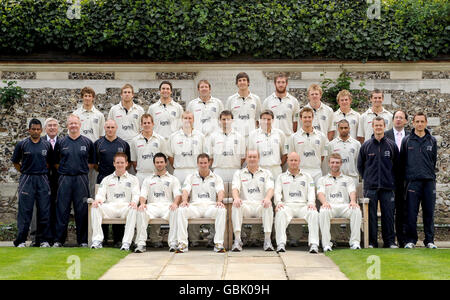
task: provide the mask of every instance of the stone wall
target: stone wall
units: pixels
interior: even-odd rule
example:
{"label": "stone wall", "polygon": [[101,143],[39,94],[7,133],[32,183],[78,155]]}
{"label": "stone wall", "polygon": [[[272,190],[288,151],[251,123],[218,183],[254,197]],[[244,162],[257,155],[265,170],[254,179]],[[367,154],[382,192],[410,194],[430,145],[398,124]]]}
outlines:
{"label": "stone wall", "polygon": [[[224,101],[230,95],[236,92],[235,75],[243,70],[250,75],[251,90],[260,96],[262,100],[274,91],[273,78],[277,71],[289,72],[289,90],[299,101],[302,107],[307,103],[306,90],[311,83],[320,83],[322,73],[328,78],[337,78],[343,69],[348,70],[355,81],[351,87],[357,89],[360,82],[364,80],[368,91],[378,87],[385,92],[385,103],[388,110],[404,109],[411,115],[420,110],[424,110],[429,118],[429,128],[438,140],[439,149],[436,223],[450,224],[448,213],[450,208],[450,173],[448,167],[450,151],[450,127],[449,123],[450,97],[450,62],[437,63],[372,63],[368,64],[352,63],[347,64],[333,63],[311,64],[307,63],[225,64],[0,64],[0,80],[14,80],[28,92],[22,101],[8,109],[0,108],[0,142],[2,146],[0,154],[0,223],[14,222],[17,213],[16,188],[19,175],[9,161],[16,143],[25,137],[28,120],[33,117],[43,118],[54,117],[60,120],[63,132],[65,132],[65,116],[81,105],[79,94],[83,86],[91,86],[97,93],[95,106],[107,116],[109,108],[120,101],[120,88],[126,83],[131,83],[135,89],[135,101],[146,109],[158,99],[158,85],[163,80],[170,80],[174,85],[174,99],[185,107],[187,102],[197,97],[196,84],[201,79],[208,79],[212,85],[212,94]],[[358,109],[361,113],[370,106],[367,102]]]}

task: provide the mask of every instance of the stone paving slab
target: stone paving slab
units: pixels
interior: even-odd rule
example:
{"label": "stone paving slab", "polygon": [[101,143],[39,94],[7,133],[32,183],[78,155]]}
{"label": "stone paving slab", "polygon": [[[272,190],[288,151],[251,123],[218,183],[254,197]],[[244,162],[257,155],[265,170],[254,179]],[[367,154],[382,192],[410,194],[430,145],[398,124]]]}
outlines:
{"label": "stone paving slab", "polygon": [[338,267],[330,268],[329,267],[325,268],[320,268],[316,267],[312,268],[302,267],[287,267],[286,272],[289,280],[348,280],[348,278],[340,271]]}
{"label": "stone paving slab", "polygon": [[220,264],[181,264],[175,265],[170,263],[161,274],[161,276],[182,276],[187,278],[185,279],[190,279],[191,276],[195,274],[195,276],[222,276],[224,264],[222,263]]}
{"label": "stone paving slab", "polygon": [[226,273],[224,277],[225,280],[288,280],[282,263],[276,264],[250,263],[245,264],[241,263],[232,263],[227,266]]}

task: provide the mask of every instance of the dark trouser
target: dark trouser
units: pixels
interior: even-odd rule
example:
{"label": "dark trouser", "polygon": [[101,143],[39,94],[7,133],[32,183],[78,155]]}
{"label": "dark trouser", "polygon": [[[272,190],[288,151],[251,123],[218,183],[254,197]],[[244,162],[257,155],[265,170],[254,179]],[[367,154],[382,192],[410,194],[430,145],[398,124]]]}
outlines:
{"label": "dark trouser", "polygon": [[57,195],[56,212],[56,224],[55,228],[56,232],[55,241],[64,244],[67,236],[67,230],[70,216],[71,204],[73,202],[75,217],[77,240],[77,244],[88,243],[88,211],[87,198],[89,198],[89,188],[88,177],[87,173],[82,175],[72,176],[60,175],[59,180],[59,186]]}
{"label": "dark trouser", "polygon": [[14,242],[15,247],[16,246],[26,241],[28,234],[33,213],[33,209],[36,202],[37,214],[37,224],[36,229],[37,235],[41,237],[40,242],[47,242],[51,240],[50,221],[50,186],[46,175],[30,175],[24,174],[20,176],[18,195],[19,200],[18,215],[18,233],[17,238]]}
{"label": "dark trouser", "polygon": [[[125,225],[119,224],[113,224],[112,227],[113,236],[114,244],[121,242],[125,231]],[[109,224],[103,224],[102,227],[103,232],[104,236],[104,240],[106,241],[108,240],[109,232]],[[100,184],[103,179],[110,174],[108,174],[98,173],[97,180],[97,184]]]}
{"label": "dark trouser", "polygon": [[405,196],[403,184],[398,188],[396,189],[395,194],[395,229],[398,243],[401,248],[406,244],[406,240],[405,231],[407,217]]}
{"label": "dark trouser", "polygon": [[406,190],[407,223],[406,226],[406,242],[416,244],[418,239],[417,230],[417,218],[419,210],[419,205],[421,205],[422,209],[424,229],[425,237],[424,242],[425,246],[429,243],[434,243],[434,213],[436,198],[436,182],[433,180],[418,180],[414,181],[408,182]]}
{"label": "dark trouser", "polygon": [[382,237],[384,243],[384,247],[388,247],[391,245],[395,244],[394,218],[395,202],[394,192],[390,190],[379,189],[377,190],[365,190],[364,195],[370,199],[369,204],[369,244],[374,247],[378,247],[378,241],[377,237],[378,231],[378,218],[377,216],[378,200],[380,200],[381,215]]}

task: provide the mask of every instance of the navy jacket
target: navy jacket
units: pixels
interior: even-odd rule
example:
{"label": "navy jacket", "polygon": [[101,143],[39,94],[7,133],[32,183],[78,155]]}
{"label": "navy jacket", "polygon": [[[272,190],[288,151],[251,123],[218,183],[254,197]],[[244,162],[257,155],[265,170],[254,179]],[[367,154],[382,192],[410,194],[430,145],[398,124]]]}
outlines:
{"label": "navy jacket", "polygon": [[402,141],[400,156],[400,161],[402,168],[403,176],[406,181],[426,179],[424,180],[435,180],[436,178],[435,170],[437,159],[437,142],[427,129],[425,129],[426,135],[421,138],[415,134],[415,130],[413,129],[410,135],[405,137]]}
{"label": "navy jacket", "polygon": [[361,147],[358,159],[357,168],[364,181],[364,190],[375,189],[380,189],[395,190],[397,182],[400,180],[399,163],[399,151],[395,143],[391,140],[385,137],[383,137],[380,141],[376,140],[373,135],[372,138],[366,141]]}

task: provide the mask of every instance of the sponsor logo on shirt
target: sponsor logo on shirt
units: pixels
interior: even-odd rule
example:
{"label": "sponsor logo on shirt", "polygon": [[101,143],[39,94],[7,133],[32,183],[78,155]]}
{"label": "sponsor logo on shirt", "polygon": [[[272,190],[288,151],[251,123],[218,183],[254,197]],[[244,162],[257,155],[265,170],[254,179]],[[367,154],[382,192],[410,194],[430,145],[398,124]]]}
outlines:
{"label": "sponsor logo on shirt", "polygon": [[224,151],[222,152],[222,156],[226,157],[229,156],[234,156],[234,154],[233,150],[228,150],[230,151]]}
{"label": "sponsor logo on shirt", "polygon": [[337,192],[339,193],[332,193],[330,194],[330,198],[341,198],[343,197],[342,192]]}
{"label": "sponsor logo on shirt", "polygon": [[314,125],[314,127],[313,125],[314,129],[318,130],[319,132],[321,128],[321,126],[319,125]]}
{"label": "sponsor logo on shirt", "polygon": [[85,135],[90,134],[94,134],[94,130],[92,128],[90,129],[83,130],[83,134]]}
{"label": "sponsor logo on shirt", "polygon": [[348,157],[342,159],[342,163],[345,164],[349,163],[349,161],[350,161]]}
{"label": "sponsor logo on shirt", "polygon": [[306,157],[311,157],[315,156],[315,152],[313,149],[312,151],[306,152],[305,152],[302,154]]}
{"label": "sponsor logo on shirt", "polygon": [[347,183],[345,182],[341,182],[341,186],[346,187],[347,185]]}
{"label": "sponsor logo on shirt", "polygon": [[257,188],[249,188],[248,191],[249,194],[258,193],[260,193],[261,192],[259,188],[260,187],[255,187]]}
{"label": "sponsor logo on shirt", "polygon": [[199,121],[203,124],[211,120],[211,117],[207,117],[209,118],[204,118]]}
{"label": "sponsor logo on shirt", "polygon": [[350,151],[352,154],[355,154],[356,150],[353,148],[351,148]]}
{"label": "sponsor logo on shirt", "polygon": [[287,107],[290,109],[292,109],[293,105],[292,107],[292,104],[287,104]]}
{"label": "sponsor logo on shirt", "polygon": [[153,142],[153,147],[158,148],[159,144],[155,142],[154,144]]}
{"label": "sponsor logo on shirt", "polygon": [[144,154],[142,155],[142,159],[146,160],[149,159],[153,159],[153,153],[149,154]]}
{"label": "sponsor logo on shirt", "polygon": [[161,197],[165,197],[165,192],[163,191],[159,192],[155,192],[153,193],[154,197],[158,198]]}
{"label": "sponsor logo on shirt", "polygon": [[206,199],[204,198],[208,199],[211,198],[210,193],[208,192],[206,193],[202,193],[198,194],[198,198],[201,199]]}
{"label": "sponsor logo on shirt", "polygon": [[116,193],[114,194],[114,198],[118,199],[123,198],[127,197],[126,196],[125,192],[121,192],[123,193]]}
{"label": "sponsor logo on shirt", "polygon": [[215,182],[210,182],[210,186],[213,187],[215,187]]}
{"label": "sponsor logo on shirt", "polygon": [[295,192],[289,192],[289,196],[292,197],[302,197],[302,195],[301,191],[297,191]]}
{"label": "sponsor logo on shirt", "polygon": [[164,185],[166,185],[168,188],[170,186],[170,182],[166,181],[165,180]]}
{"label": "sponsor logo on shirt", "polygon": [[160,121],[160,126],[169,126],[171,124],[170,120],[165,120],[167,121]]}
{"label": "sponsor logo on shirt", "polygon": [[274,153],[274,152],[272,149],[268,151],[263,151],[261,152],[261,156],[265,156],[264,157],[273,155]]}
{"label": "sponsor logo on shirt", "polygon": [[183,152],[180,154],[184,157],[189,156],[193,156],[193,151],[192,150],[188,152]]}
{"label": "sponsor logo on shirt", "polygon": [[128,125],[122,125],[122,130],[126,131],[131,130],[135,129],[134,128],[134,125],[132,124]]}
{"label": "sponsor logo on shirt", "polygon": [[240,115],[237,117],[241,120],[249,120],[250,118],[249,114],[243,115],[238,114]]}
{"label": "sponsor logo on shirt", "polygon": [[287,119],[287,115],[285,114],[281,114],[283,115],[277,115],[276,118],[278,120],[283,120]]}

